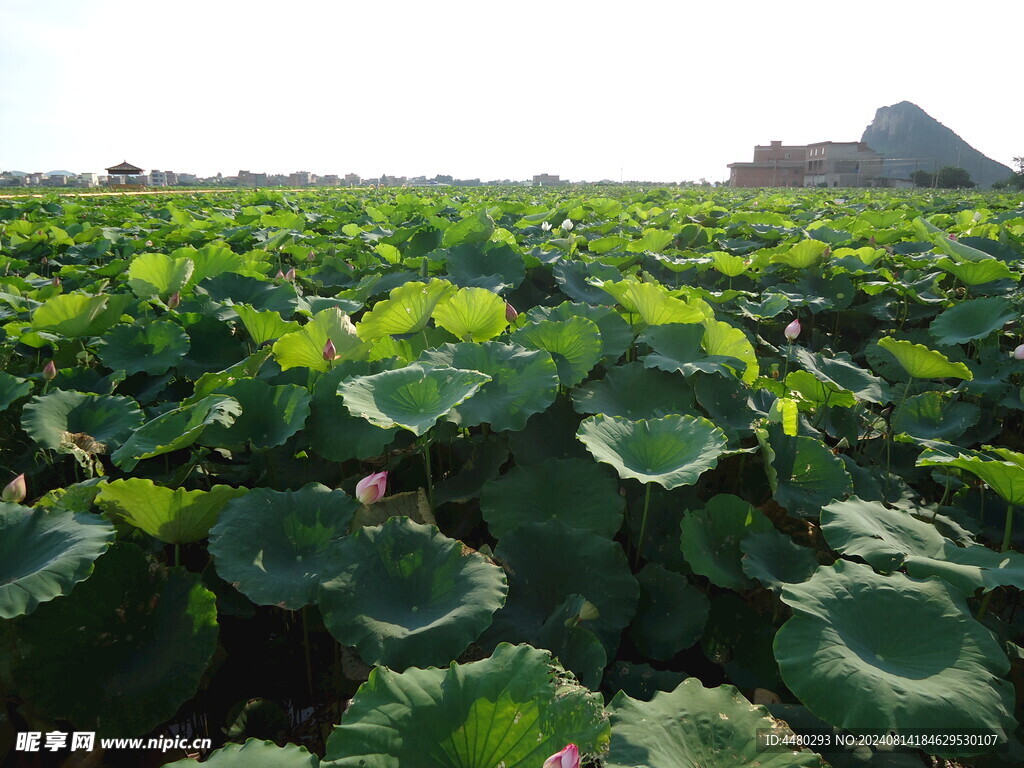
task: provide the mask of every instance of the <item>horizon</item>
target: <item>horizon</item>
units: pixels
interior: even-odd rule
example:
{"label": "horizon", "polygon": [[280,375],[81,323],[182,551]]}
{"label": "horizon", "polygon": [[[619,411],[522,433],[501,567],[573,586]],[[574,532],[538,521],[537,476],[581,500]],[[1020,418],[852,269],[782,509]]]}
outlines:
{"label": "horizon", "polygon": [[[182,0],[171,10],[117,0],[6,1],[0,11],[0,167],[32,174],[58,168],[93,174],[124,159],[142,167],[208,177],[246,170],[269,174],[310,173],[504,179],[528,179],[545,172],[570,180],[725,181],[728,163],[749,161],[754,145],[857,141],[880,107],[911,101],[989,158],[1008,166],[1021,152],[1013,100],[1006,97],[1004,73],[1015,71],[1013,23],[990,28],[991,13],[1005,15],[1005,5],[983,0],[958,21],[958,40],[985,41],[985,77],[955,54],[928,56],[915,41],[949,38],[944,2],[933,4],[923,17],[912,8],[869,0],[853,10],[800,1],[771,6],[733,0],[726,10],[639,1],[627,9],[608,2],[548,4],[527,0],[508,11],[458,0],[428,6],[399,0],[339,5],[297,0],[285,11],[265,0],[239,7]],[[928,79],[897,76],[927,68]]]}

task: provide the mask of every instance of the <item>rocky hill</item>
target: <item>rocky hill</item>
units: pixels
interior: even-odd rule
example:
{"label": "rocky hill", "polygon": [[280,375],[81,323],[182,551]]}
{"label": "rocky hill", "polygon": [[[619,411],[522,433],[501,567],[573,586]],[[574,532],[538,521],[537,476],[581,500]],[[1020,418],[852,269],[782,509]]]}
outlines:
{"label": "rocky hill", "polygon": [[872,122],[864,131],[861,141],[891,160],[885,162],[885,176],[907,178],[916,170],[931,170],[948,165],[965,168],[979,186],[986,187],[1011,175],[1012,169],[991,159],[972,147],[958,135],[911,102],[904,101],[894,105],[878,108]]}

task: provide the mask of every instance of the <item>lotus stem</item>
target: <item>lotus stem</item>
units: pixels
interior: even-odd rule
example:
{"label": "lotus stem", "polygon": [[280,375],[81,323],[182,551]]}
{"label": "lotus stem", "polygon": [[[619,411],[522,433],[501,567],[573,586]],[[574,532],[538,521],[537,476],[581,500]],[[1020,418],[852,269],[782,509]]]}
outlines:
{"label": "lotus stem", "polygon": [[179,567],[181,563],[181,558],[180,553],[181,547],[180,543],[174,543],[174,566]]}
{"label": "lotus stem", "polygon": [[634,568],[638,565],[642,551],[646,532],[651,491],[651,483],[646,483],[645,494],[641,525],[636,552],[634,554]]}
{"label": "lotus stem", "polygon": [[431,511],[434,511],[434,494],[431,463],[430,452],[430,445],[429,436],[424,436],[422,447],[422,451],[424,460],[427,487],[428,501]]}
{"label": "lotus stem", "polygon": [[303,606],[301,610],[301,619],[303,634],[303,642],[306,672],[307,684],[309,693],[312,700],[314,694],[311,655],[308,626],[308,606]]}
{"label": "lotus stem", "polygon": [[[1006,515],[1005,522],[1004,533],[999,552],[1006,552],[1010,546],[1014,509],[1014,505],[1008,505]],[[976,617],[979,621],[986,615],[992,593],[996,590],[992,589],[984,595]]]}

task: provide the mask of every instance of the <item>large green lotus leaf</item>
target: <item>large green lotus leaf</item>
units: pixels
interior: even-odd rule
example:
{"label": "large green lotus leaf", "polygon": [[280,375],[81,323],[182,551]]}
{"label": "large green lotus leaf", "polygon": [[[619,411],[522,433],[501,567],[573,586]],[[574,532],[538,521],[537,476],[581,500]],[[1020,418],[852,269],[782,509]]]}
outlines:
{"label": "large green lotus leaf", "polygon": [[916,378],[956,378],[972,380],[974,376],[964,363],[953,363],[943,354],[922,345],[903,340],[898,340],[891,337],[883,337],[877,341],[878,346],[890,352],[910,376]]}
{"label": "large green lotus leaf", "polygon": [[633,342],[633,333],[628,323],[612,307],[570,302],[566,301],[556,307],[535,306],[526,313],[527,320],[534,322],[545,320],[568,320],[574,317],[586,317],[598,326],[601,341],[603,358],[607,363],[614,364],[626,350],[630,348]]}
{"label": "large green lotus leaf", "polygon": [[703,347],[709,356],[716,357],[737,358],[745,364],[745,368],[740,377],[745,383],[750,384],[756,380],[759,374],[759,367],[753,346],[742,330],[725,322],[707,318],[704,322],[705,331],[702,342]]}
{"label": "large green lotus leaf", "polygon": [[508,325],[505,301],[496,294],[484,288],[470,287],[459,289],[447,300],[439,304],[435,309],[433,315],[436,325],[448,331],[463,341],[470,342],[488,341],[502,333]]}
{"label": "large green lotus leaf", "polygon": [[634,478],[643,483],[655,482],[668,489],[696,483],[702,473],[717,466],[718,458],[726,449],[725,434],[707,419],[688,416],[671,415],[660,418],[634,421],[599,415],[583,420],[576,435],[598,461],[612,465],[623,479]]}
{"label": "large green lotus leaf", "polygon": [[298,332],[302,329],[298,322],[286,321],[278,312],[271,310],[258,310],[250,305],[235,305],[234,309],[253,342],[258,346],[268,342],[276,340],[290,333]]}
{"label": "large green lotus leaf", "polygon": [[102,445],[102,450],[97,446],[93,453],[102,453],[121,446],[143,422],[143,415],[136,402],[129,397],[121,396],[88,394],[69,390],[61,390],[33,398],[25,406],[22,413],[22,427],[40,446],[61,452],[70,452],[70,444],[78,436],[85,436]]}
{"label": "large green lotus leaf", "polygon": [[712,260],[714,268],[724,275],[731,278],[736,277],[746,272],[751,263],[746,259],[723,251],[716,251],[708,254]]}
{"label": "large green lotus leaf", "polygon": [[804,400],[817,405],[850,408],[857,403],[852,393],[833,384],[822,380],[807,371],[797,370],[788,374],[785,383],[788,388],[802,396]]}
{"label": "large green lotus leaf", "polygon": [[912,577],[938,576],[965,594],[971,594],[977,589],[989,590],[999,586],[1013,586],[1024,589],[1024,555],[1011,551],[1000,553],[978,544],[960,547],[946,538],[932,525],[902,511],[889,509],[876,502],[867,502],[855,497],[847,501],[829,505],[821,510],[822,531],[830,546],[844,555],[859,556],[879,571],[893,571],[904,566]]}
{"label": "large green lotus leaf", "polygon": [[34,330],[51,331],[68,338],[76,338],[99,335],[118,322],[122,313],[132,300],[131,296],[124,294],[90,296],[80,293],[69,293],[55,296],[49,299],[35,310],[32,317],[32,326]]}
{"label": "large green lotus leaf", "polygon": [[307,388],[292,384],[273,386],[257,379],[241,379],[218,388],[214,394],[227,395],[236,399],[242,407],[242,413],[229,425],[215,423],[205,428],[199,440],[202,445],[229,447],[249,444],[256,449],[264,449],[280,445],[302,428],[310,412],[309,404],[311,396]]}
{"label": "large green lotus leaf", "polygon": [[[320,762],[317,756],[309,752],[306,748],[293,744],[287,744],[281,747],[270,741],[263,741],[251,738],[243,744],[228,744],[214,751],[200,764],[212,768],[319,768]],[[199,761],[188,757],[174,762],[166,764],[165,768],[188,768],[192,766],[200,765]]]}
{"label": "large green lotus leaf", "polygon": [[827,243],[813,239],[806,239],[797,243],[788,250],[782,253],[772,254],[771,263],[781,263],[797,269],[805,269],[817,263],[828,247]]}
{"label": "large green lotus leaf", "polygon": [[173,544],[189,543],[206,538],[219,513],[229,500],[244,495],[248,489],[217,485],[208,491],[196,490],[172,489],[156,485],[152,480],[139,478],[117,480],[103,485],[96,497],[96,503],[108,513],[141,529],[163,542]]}
{"label": "large green lotus leaf", "polygon": [[669,245],[674,241],[675,235],[671,232],[654,228],[643,229],[643,235],[638,239],[632,240],[627,246],[626,251],[640,253],[645,252],[660,253]]}
{"label": "large green lotus leaf", "polygon": [[435,526],[418,524],[405,517],[392,517],[381,526],[365,527],[343,541],[337,551],[340,572],[322,584],[317,598],[327,630],[342,644],[356,647],[363,661],[397,670],[445,664],[455,659],[490,625],[494,613],[503,605],[507,590],[504,572],[481,555],[465,548],[461,542],[445,537]]}
{"label": "large green lotus leaf", "polygon": [[602,356],[602,345],[599,327],[592,321],[583,317],[576,316],[564,321],[543,320],[522,327],[511,336],[512,341],[528,348],[547,351],[555,361],[562,386],[571,388],[583,381]]}
{"label": "large green lotus leaf", "polygon": [[456,287],[446,280],[432,279],[429,283],[411,282],[395,288],[390,293],[388,299],[380,301],[368,312],[364,314],[357,327],[359,338],[368,343],[389,335],[399,335],[419,332],[425,328],[436,306],[456,292]]}
{"label": "large green lotus leaf", "polygon": [[630,627],[630,636],[639,651],[650,659],[667,660],[696,643],[703,632],[710,608],[710,604],[705,594],[691,585],[685,576],[650,562],[636,576],[641,588],[640,598],[636,615]]}
{"label": "large green lotus leaf", "polygon": [[76,729],[96,730],[103,737],[139,737],[175,715],[180,706],[193,696],[217,646],[217,613],[215,596],[201,584],[199,576],[179,569],[156,568],[139,548],[121,543],[97,560],[94,573],[68,596],[40,606],[33,615],[19,619],[13,629],[20,653],[13,658],[13,679],[19,693],[32,704],[35,711],[52,718],[71,720]]}
{"label": "large green lotus leaf", "polygon": [[923,727],[955,732],[1015,730],[1013,686],[1001,678],[1009,669],[1008,658],[991,632],[969,615],[964,599],[940,579],[917,580],[898,573],[882,577],[869,566],[840,560],[833,567],[821,567],[807,583],[785,586],[782,598],[795,613],[777,633],[773,648],[785,683],[804,705],[827,723],[849,729],[905,730]]}
{"label": "large green lotus leaf", "polygon": [[318,483],[310,483],[299,490],[280,492],[265,488],[255,489],[227,503],[209,534],[209,551],[214,556],[217,573],[258,605],[275,605],[294,610],[313,603],[320,583],[334,577],[345,563],[341,555],[341,542],[349,532],[353,516],[360,505],[356,500],[339,490],[332,490]]}
{"label": "large green lotus leaf", "polygon": [[188,251],[189,257],[194,262],[194,269],[190,278],[189,283],[193,285],[226,272],[231,273],[244,271],[245,265],[245,260],[243,256],[234,252],[223,243],[210,243],[199,249]]}
{"label": "large green lotus leaf", "polygon": [[609,768],[819,768],[824,765],[820,756],[810,751],[769,752],[759,748],[758,733],[770,732],[783,737],[792,733],[784,724],[771,717],[763,707],[753,706],[733,685],[705,688],[697,677],[683,680],[672,692],[658,691],[649,702],[639,701],[619,692],[611,702],[611,748],[603,764]]}
{"label": "large green lotus leaf", "polygon": [[905,433],[917,438],[932,440],[951,440],[959,438],[969,429],[977,424],[980,418],[980,408],[973,403],[952,400],[945,392],[929,391],[922,394],[908,398],[894,410],[891,421],[893,433]]}
{"label": "large green lotus leaf", "polygon": [[949,451],[930,448],[921,454],[916,462],[918,466],[954,467],[969,472],[982,480],[1009,504],[1015,507],[1024,506],[1024,454],[1001,448],[991,449],[990,455],[951,446]]}
{"label": "large green lotus leaf", "polygon": [[498,540],[519,524],[557,519],[574,528],[587,530],[612,538],[621,527],[624,504],[617,479],[595,462],[574,458],[548,460],[542,463],[516,466],[503,476],[484,484],[480,502],[481,514],[487,522],[491,534]]}
{"label": "large green lotus leaf", "polygon": [[660,325],[672,323],[698,323],[704,321],[704,314],[697,308],[680,299],[670,296],[665,288],[658,283],[639,282],[635,280],[623,280],[618,282],[604,281],[599,282],[600,287],[615,299],[632,319],[632,325]]}
{"label": "large green lotus leaf", "polygon": [[393,359],[383,361],[342,361],[317,380],[310,405],[310,415],[307,420],[305,433],[313,449],[319,454],[330,461],[341,462],[354,458],[362,460],[381,455],[387,445],[391,443],[399,432],[399,428],[383,429],[360,417],[352,415],[345,406],[343,399],[338,393],[339,384],[343,381],[356,377],[375,374],[392,367]]}
{"label": "large green lotus leaf", "polygon": [[1007,323],[1018,318],[1019,314],[1007,299],[999,297],[987,297],[964,301],[941,313],[929,326],[929,332],[940,345],[963,344],[977,339],[981,339],[1000,329]]}
{"label": "large green lotus leaf", "polygon": [[951,274],[964,284],[970,286],[980,285],[997,280],[1008,279],[1019,281],[1020,275],[1011,271],[1008,265],[1002,261],[995,258],[977,262],[967,262],[957,263],[950,259],[943,258],[934,262],[937,267]]}
{"label": "large green lotus leaf", "polygon": [[765,587],[779,594],[785,584],[800,583],[809,579],[818,566],[817,558],[812,550],[796,544],[791,538],[779,532],[774,529],[750,534],[744,537],[739,545],[743,553],[741,565],[744,574],[758,581]]}
{"label": "large green lotus leaf", "polygon": [[103,554],[114,539],[114,530],[111,524],[95,516],[59,510],[29,509],[16,504],[0,502],[0,618],[8,619],[34,611],[39,604],[70,593],[76,584],[88,578],[98,557]]}
{"label": "large green lotus leaf", "polygon": [[527,523],[515,527],[500,540],[495,550],[496,558],[508,567],[509,595],[505,607],[498,611],[487,636],[497,641],[508,639],[535,643],[547,618],[571,595],[581,595],[596,607],[599,615],[587,623],[611,655],[617,647],[620,633],[633,617],[638,597],[638,585],[631,573],[621,545],[607,538],[588,531],[570,528],[558,519],[541,523]]}
{"label": "large green lotus leaf", "polygon": [[793,353],[798,363],[821,382],[851,392],[859,399],[880,404],[889,402],[887,382],[854,363],[848,353],[840,352],[827,357],[819,353],[812,353],[802,347],[793,347]]}
{"label": "large green lotus leaf", "polygon": [[[623,280],[621,272],[615,267],[597,262],[569,261],[561,260],[552,267],[552,273],[559,285],[560,290],[573,301],[591,304],[610,304],[613,300],[608,292],[588,281],[592,279],[614,282]],[[628,241],[623,238],[615,238],[618,244],[625,245]],[[591,241],[588,245],[592,251],[596,241]]]}
{"label": "large green lotus leaf", "polygon": [[609,733],[600,697],[566,678],[547,653],[527,646],[500,644],[489,659],[444,668],[409,669],[400,674],[384,667],[376,667],[357,693],[328,741],[324,766],[334,768],[496,768],[538,768],[546,758],[573,742],[582,753],[599,754],[606,748]]}
{"label": "large green lotus leaf", "polygon": [[231,425],[241,412],[241,406],[235,398],[219,395],[210,395],[194,402],[171,410],[142,425],[111,455],[114,463],[125,471],[132,471],[139,461],[186,447],[196,441],[206,427],[212,424]]}
{"label": "large green lotus leaf", "polygon": [[491,377],[473,396],[451,410],[447,418],[466,429],[486,422],[495,431],[522,430],[530,416],[543,411],[554,402],[558,392],[559,380],[556,366],[550,355],[540,350],[529,350],[518,345],[495,342],[447,344],[439,348],[427,350],[419,357],[421,361],[431,365],[478,371]]}
{"label": "large green lotus leaf", "polygon": [[190,346],[188,334],[179,326],[168,320],[158,320],[149,322],[115,326],[102,337],[98,350],[99,357],[106,366],[113,370],[123,370],[129,375],[141,372],[152,375],[162,374],[178,363],[188,353]]}
{"label": "large green lotus leaf", "polygon": [[689,385],[674,374],[647,367],[637,361],[610,369],[603,379],[591,382],[573,391],[572,396],[574,409],[581,414],[601,414],[635,420],[656,418],[671,414],[693,414],[695,410],[694,396]]}
{"label": "large green lotus leaf", "polygon": [[525,264],[522,256],[506,243],[492,243],[483,251],[476,245],[458,245],[447,250],[446,265],[448,274],[452,281],[461,285],[472,285],[485,280],[498,282],[513,290],[521,284],[526,276]]}
{"label": "large green lotus leaf", "polygon": [[853,484],[842,459],[832,453],[824,443],[811,437],[786,435],[780,425],[771,425],[766,429],[755,429],[762,450],[765,468],[775,500],[790,512],[811,516],[816,515],[822,506],[836,499],[841,499],[853,492]]}
{"label": "large green lotus leaf", "polygon": [[259,310],[273,310],[288,318],[296,312],[299,302],[295,286],[288,282],[273,282],[265,279],[234,273],[224,273],[204,281],[201,287],[214,300],[231,305],[244,304],[249,305]]}
{"label": "large green lotus leaf", "polygon": [[482,209],[467,216],[463,219],[444,230],[442,241],[443,247],[450,247],[462,244],[474,244],[488,242],[495,229],[495,223],[486,210]]}
{"label": "large green lotus leaf", "polygon": [[702,510],[687,511],[680,523],[681,532],[680,541],[682,551],[694,572],[706,577],[716,585],[738,591],[746,590],[750,585],[742,570],[742,556],[741,543],[746,535],[774,530],[771,522],[762,513],[740,498],[729,494],[718,494],[710,499]]}
{"label": "large green lotus leaf", "polygon": [[186,257],[175,258],[170,255],[161,253],[146,253],[136,257],[131,261],[127,273],[128,283],[135,295],[141,298],[148,298],[154,296],[165,298],[176,292],[181,291],[189,281],[195,266],[193,261]]}
{"label": "large green lotus leaf", "polygon": [[416,363],[403,368],[342,381],[337,389],[350,413],[361,417],[381,428],[402,427],[419,436],[425,433],[443,416],[477,392],[491,377],[477,371],[434,366]]}
{"label": "large green lotus leaf", "polygon": [[365,359],[369,352],[369,346],[361,341],[348,315],[337,308],[328,308],[316,314],[313,320],[297,331],[283,335],[273,345],[275,359],[284,371],[294,367],[303,367],[322,372],[329,370],[333,361],[325,360],[325,347],[329,339],[335,347],[336,360],[356,360]]}
{"label": "large green lotus leaf", "polygon": [[653,351],[643,357],[643,364],[647,367],[669,372],[678,372],[688,376],[697,373],[715,373],[727,376],[740,376],[745,369],[745,363],[738,358],[724,355],[709,355],[702,347],[706,329],[702,323],[692,323],[684,324],[675,323],[646,328],[637,340],[650,346]]}
{"label": "large green lotus leaf", "polygon": [[608,663],[608,653],[597,636],[587,625],[595,609],[582,595],[570,595],[546,620],[532,645],[550,651],[563,667],[574,674],[581,684],[594,691],[600,687],[604,670]]}
{"label": "large green lotus leaf", "polygon": [[29,394],[32,390],[32,382],[12,375],[5,372],[0,371],[0,414],[4,411],[12,404],[23,397]]}

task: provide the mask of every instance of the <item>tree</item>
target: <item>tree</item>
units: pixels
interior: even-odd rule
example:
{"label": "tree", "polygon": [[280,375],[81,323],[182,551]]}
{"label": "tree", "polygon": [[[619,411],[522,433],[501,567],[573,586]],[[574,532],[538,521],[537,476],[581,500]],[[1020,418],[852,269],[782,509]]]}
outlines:
{"label": "tree", "polygon": [[924,170],[916,170],[911,175],[911,180],[916,187],[933,187],[934,177],[932,172]]}
{"label": "tree", "polygon": [[957,189],[972,188],[977,185],[970,178],[968,171],[962,168],[950,166],[944,166],[938,170],[935,186],[944,189]]}

